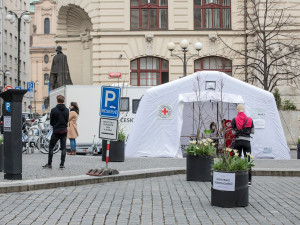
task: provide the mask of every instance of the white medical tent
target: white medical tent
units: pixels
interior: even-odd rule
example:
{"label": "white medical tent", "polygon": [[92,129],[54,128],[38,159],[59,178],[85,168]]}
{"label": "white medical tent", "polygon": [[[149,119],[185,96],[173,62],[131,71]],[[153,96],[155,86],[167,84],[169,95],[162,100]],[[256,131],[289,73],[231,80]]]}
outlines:
{"label": "white medical tent", "polygon": [[142,98],[135,118],[130,131],[125,151],[126,157],[182,157],[181,145],[185,144],[183,136],[188,135],[195,132],[194,123],[194,117],[198,115],[197,108],[199,102],[205,102],[206,115],[209,116],[204,118],[206,129],[210,122],[218,120],[217,107],[221,107],[219,103],[222,101],[226,119],[232,120],[236,115],[235,109],[237,104],[245,104],[245,113],[253,118],[255,129],[255,133],[251,138],[252,154],[256,158],[290,159],[290,151],[287,145],[280,119],[273,94],[217,71],[202,71],[174,81],[158,86],[149,89]]}

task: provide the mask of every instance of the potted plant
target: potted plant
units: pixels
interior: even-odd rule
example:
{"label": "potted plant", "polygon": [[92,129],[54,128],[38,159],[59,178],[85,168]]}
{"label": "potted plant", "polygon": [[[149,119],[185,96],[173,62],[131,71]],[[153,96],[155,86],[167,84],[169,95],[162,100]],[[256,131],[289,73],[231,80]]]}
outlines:
{"label": "potted plant", "polygon": [[4,139],[2,135],[0,137],[0,171],[1,173],[4,169],[4,148],[3,141]]}
{"label": "potted plant", "polygon": [[215,144],[211,139],[207,138],[199,141],[191,141],[189,145],[186,150],[187,158],[186,163],[187,161],[187,165],[186,176],[187,181],[201,181],[205,182],[207,181],[211,181],[211,168],[213,161],[213,156],[215,155],[216,151]]}
{"label": "potted plant", "polygon": [[248,191],[248,170],[255,165],[253,163],[253,158],[249,153],[243,158],[239,157],[237,150],[233,150],[229,148],[222,151],[220,158],[215,159],[213,166],[211,193],[211,205],[215,206],[226,207],[244,207],[248,205],[249,194]]}
{"label": "potted plant", "polygon": [[[121,128],[118,132],[118,140],[116,141],[110,141],[109,156],[109,162],[124,162],[125,160],[125,144],[126,136],[123,130]],[[102,140],[102,161],[105,161],[106,159],[107,141],[108,140]]]}

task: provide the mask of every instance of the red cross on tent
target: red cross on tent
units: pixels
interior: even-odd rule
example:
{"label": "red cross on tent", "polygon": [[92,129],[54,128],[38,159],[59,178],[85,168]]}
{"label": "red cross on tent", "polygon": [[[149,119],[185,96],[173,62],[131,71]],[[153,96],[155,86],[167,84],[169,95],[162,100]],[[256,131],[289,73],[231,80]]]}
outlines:
{"label": "red cross on tent", "polygon": [[160,111],[165,115],[169,112],[165,107],[164,110]]}

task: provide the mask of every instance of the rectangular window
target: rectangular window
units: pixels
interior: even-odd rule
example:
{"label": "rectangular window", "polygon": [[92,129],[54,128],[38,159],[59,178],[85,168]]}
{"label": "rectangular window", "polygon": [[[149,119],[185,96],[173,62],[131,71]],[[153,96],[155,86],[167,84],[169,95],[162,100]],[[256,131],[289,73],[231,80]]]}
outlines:
{"label": "rectangular window", "polygon": [[231,1],[229,0],[194,0],[194,28],[197,29],[230,29],[231,27]]}
{"label": "rectangular window", "polygon": [[127,112],[129,111],[129,97],[121,97],[120,102],[120,111]]}
{"label": "rectangular window", "polygon": [[132,113],[135,114],[136,114],[137,111],[139,106],[140,100],[141,99],[133,99],[132,102]]}
{"label": "rectangular window", "polygon": [[131,29],[133,30],[137,30],[139,29],[144,30],[157,30],[162,29],[166,30],[168,27],[168,0],[131,0],[130,8],[131,18]]}

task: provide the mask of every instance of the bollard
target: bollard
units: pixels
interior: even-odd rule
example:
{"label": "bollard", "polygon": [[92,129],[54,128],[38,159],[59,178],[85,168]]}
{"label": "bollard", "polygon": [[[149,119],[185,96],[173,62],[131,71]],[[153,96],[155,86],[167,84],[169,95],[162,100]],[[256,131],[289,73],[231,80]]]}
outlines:
{"label": "bollard", "polygon": [[10,89],[0,94],[0,97],[4,100],[3,109],[3,115],[4,147],[4,179],[15,180],[22,180],[22,117],[22,101],[24,94],[28,91],[24,90],[20,90]]}

